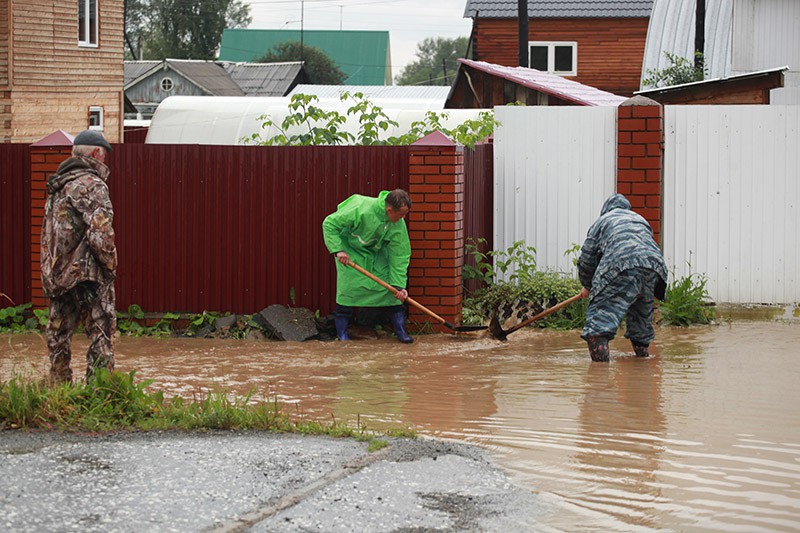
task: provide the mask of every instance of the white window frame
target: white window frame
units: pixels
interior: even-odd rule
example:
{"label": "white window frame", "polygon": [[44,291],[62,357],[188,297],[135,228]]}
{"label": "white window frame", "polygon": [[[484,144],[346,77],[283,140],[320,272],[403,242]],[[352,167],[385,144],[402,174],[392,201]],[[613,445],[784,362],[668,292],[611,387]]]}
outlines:
{"label": "white window frame", "polygon": [[[548,47],[548,65],[547,72],[553,74],[564,76],[577,76],[577,61],[578,43],[573,41],[529,41],[528,46],[528,65],[531,66],[530,49],[534,46]],[[572,48],[572,71],[555,71],[555,46],[568,46]]]}
{"label": "white window frame", "polygon": [[[100,0],[78,0],[78,47],[86,47],[97,48],[99,39],[99,4]],[[85,39],[81,40],[81,31],[82,29]],[[81,11],[83,11],[83,20],[81,20]],[[91,40],[92,33],[94,36],[94,41]],[[92,20],[95,22],[92,29]]]}
{"label": "white window frame", "polygon": [[[159,83],[160,90],[169,94],[175,90],[175,83],[172,78],[168,76],[164,76]],[[168,88],[164,86],[168,84]]]}
{"label": "white window frame", "polygon": [[[89,121],[88,129],[92,130],[103,131],[104,129],[104,108],[101,106],[89,106],[88,123]],[[92,117],[94,116],[98,118],[98,124],[92,124]]]}

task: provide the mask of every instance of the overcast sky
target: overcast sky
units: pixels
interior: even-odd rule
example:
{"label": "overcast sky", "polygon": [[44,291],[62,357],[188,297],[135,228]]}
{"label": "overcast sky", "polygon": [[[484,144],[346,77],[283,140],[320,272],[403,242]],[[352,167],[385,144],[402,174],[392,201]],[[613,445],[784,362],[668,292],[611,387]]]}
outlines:
{"label": "overcast sky", "polygon": [[404,66],[414,61],[417,43],[428,37],[438,37],[453,38],[463,36],[468,37],[471,30],[471,19],[462,17],[467,0],[302,0],[241,0],[250,5],[253,21],[249,29],[301,29],[301,11],[304,30],[374,30],[389,31],[393,79],[397,76]]}

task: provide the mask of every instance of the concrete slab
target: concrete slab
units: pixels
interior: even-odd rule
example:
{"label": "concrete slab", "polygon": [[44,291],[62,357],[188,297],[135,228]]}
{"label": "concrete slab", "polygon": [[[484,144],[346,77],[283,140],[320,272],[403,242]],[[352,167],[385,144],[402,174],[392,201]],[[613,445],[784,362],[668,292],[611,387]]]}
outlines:
{"label": "concrete slab", "polygon": [[253,432],[217,432],[194,433],[162,432],[85,436],[49,432],[35,433],[8,431],[0,433],[0,530],[20,532],[81,530],[86,532],[129,531],[387,531],[435,529],[439,531],[524,531],[533,528],[537,505],[531,492],[512,485],[504,473],[492,466],[480,449],[461,444],[425,439],[392,439],[390,447],[375,453],[367,452],[365,444],[353,440]]}

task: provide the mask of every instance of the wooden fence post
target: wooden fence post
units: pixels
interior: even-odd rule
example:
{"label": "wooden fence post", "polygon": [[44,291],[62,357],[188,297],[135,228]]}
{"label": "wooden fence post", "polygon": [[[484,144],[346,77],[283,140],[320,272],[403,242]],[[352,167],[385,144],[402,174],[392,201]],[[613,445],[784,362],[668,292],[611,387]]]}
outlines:
{"label": "wooden fence post", "polygon": [[[439,132],[433,132],[410,146],[409,155],[409,192],[413,205],[408,216],[409,221],[412,255],[409,273],[409,294],[417,301],[451,323],[460,324],[462,304],[462,269],[464,258],[464,149]],[[430,317],[410,306],[410,320],[419,324],[435,322]],[[434,329],[438,331],[450,331],[439,324]]]}

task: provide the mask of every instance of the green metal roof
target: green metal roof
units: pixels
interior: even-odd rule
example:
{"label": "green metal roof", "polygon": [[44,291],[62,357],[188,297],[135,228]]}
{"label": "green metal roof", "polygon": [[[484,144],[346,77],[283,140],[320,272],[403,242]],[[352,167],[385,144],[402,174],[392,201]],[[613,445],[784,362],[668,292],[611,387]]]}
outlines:
{"label": "green metal roof", "polygon": [[[320,30],[303,30],[303,43],[321,49],[348,75],[344,85],[391,85],[392,81],[388,31]],[[223,33],[219,57],[223,61],[250,62],[256,61],[275,45],[289,41],[300,42],[301,32],[297,30],[239,29],[225,29]]]}

